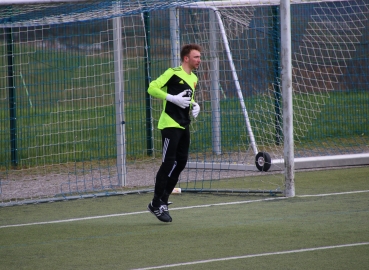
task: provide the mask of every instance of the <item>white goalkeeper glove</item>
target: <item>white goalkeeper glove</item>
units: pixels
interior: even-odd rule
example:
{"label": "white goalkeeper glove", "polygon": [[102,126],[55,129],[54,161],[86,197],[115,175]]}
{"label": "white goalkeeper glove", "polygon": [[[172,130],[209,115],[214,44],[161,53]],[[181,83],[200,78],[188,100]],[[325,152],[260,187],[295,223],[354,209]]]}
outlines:
{"label": "white goalkeeper glove", "polygon": [[184,91],[177,95],[173,95],[169,94],[166,96],[166,100],[178,106],[183,109],[190,106],[191,98],[189,97],[184,97],[184,95],[188,92]]}
{"label": "white goalkeeper glove", "polygon": [[192,102],[192,114],[195,119],[198,115],[200,111],[200,107],[196,102]]}

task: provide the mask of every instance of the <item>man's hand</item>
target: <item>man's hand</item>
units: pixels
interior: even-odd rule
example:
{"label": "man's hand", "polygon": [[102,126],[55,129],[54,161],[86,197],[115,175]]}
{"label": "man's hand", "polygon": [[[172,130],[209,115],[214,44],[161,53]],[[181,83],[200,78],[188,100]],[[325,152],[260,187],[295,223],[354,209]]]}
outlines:
{"label": "man's hand", "polygon": [[174,95],[169,94],[166,96],[166,100],[178,106],[183,109],[190,106],[191,98],[189,97],[185,97],[186,93],[186,91],[184,91],[177,95],[172,96]]}
{"label": "man's hand", "polygon": [[192,114],[195,119],[198,115],[200,111],[200,107],[196,102],[192,102]]}

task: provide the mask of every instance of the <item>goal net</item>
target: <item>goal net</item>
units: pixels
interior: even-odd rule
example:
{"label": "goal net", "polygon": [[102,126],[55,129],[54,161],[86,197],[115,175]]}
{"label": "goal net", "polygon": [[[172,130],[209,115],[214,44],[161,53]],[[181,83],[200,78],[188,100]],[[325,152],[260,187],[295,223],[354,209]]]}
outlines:
{"label": "goal net", "polygon": [[[162,107],[161,101],[150,98],[146,91],[149,82],[157,77],[169,67],[179,65],[179,49],[185,43],[198,43],[203,47],[202,62],[196,73],[199,79],[195,98],[201,108],[200,116],[191,123],[191,145],[188,165],[181,175],[179,186],[186,191],[201,191],[284,194],[284,161],[283,106],[281,79],[281,25],[279,1],[164,1],[160,0],[138,1],[5,0],[0,3],[0,71],[2,79],[0,86],[0,204],[5,205],[152,191],[156,173],[161,161],[161,136],[156,127]],[[369,52],[369,5],[366,0],[344,1],[297,1],[291,1],[291,35],[292,67],[294,152],[297,168],[368,164],[369,104],[368,58]]]}

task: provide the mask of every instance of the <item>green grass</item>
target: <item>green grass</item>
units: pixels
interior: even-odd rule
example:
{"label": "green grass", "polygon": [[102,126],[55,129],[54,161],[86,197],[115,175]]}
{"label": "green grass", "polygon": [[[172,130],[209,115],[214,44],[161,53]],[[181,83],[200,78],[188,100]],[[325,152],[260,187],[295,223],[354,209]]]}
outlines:
{"label": "green grass", "polygon": [[[170,197],[174,203],[170,209],[174,221],[169,224],[160,223],[146,209],[146,205],[151,199],[152,194],[142,194],[10,207],[0,208],[0,246],[1,268],[6,269],[131,269],[205,260],[213,260],[232,257],[288,251],[369,242],[369,228],[367,224],[369,219],[368,196],[369,167],[296,173],[296,197],[287,199],[261,196],[198,194],[184,193]],[[173,267],[168,269],[369,269],[368,245],[292,253],[206,262],[201,264]],[[9,225],[72,219],[88,218],[66,222],[13,227],[3,227]],[[367,191],[362,193],[331,195],[335,192]],[[318,196],[320,194],[332,194],[329,196]],[[301,195],[318,195],[305,197]],[[87,217],[100,217],[92,219]]]}

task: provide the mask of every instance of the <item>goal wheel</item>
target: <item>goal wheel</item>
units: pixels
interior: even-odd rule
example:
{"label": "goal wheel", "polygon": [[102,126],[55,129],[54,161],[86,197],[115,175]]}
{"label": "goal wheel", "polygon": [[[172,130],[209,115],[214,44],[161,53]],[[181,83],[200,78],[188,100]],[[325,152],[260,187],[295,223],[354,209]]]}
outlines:
{"label": "goal wheel", "polygon": [[256,155],[255,160],[256,167],[257,167],[259,171],[263,171],[266,172],[270,169],[271,165],[271,159],[270,155],[266,152],[260,152]]}

